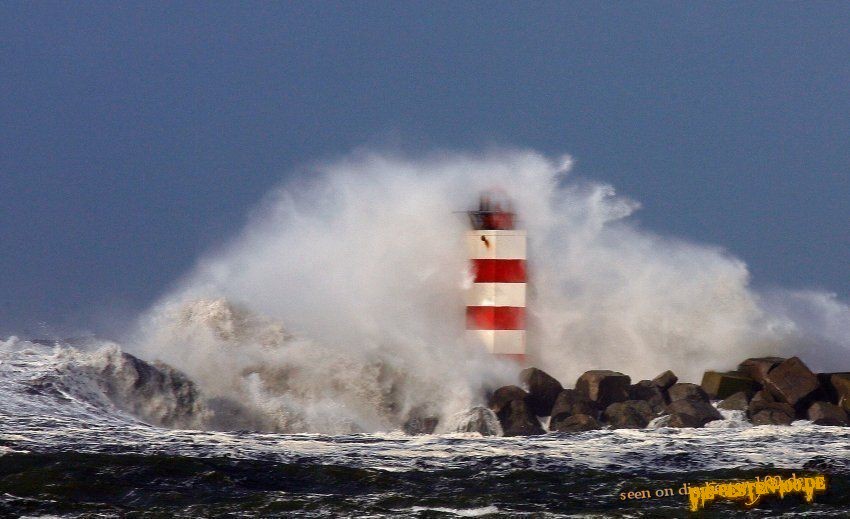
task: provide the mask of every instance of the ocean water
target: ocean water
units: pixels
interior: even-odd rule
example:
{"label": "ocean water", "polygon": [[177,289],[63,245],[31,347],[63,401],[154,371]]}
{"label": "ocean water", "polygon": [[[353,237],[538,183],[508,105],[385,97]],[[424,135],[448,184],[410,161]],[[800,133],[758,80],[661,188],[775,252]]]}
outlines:
{"label": "ocean water", "polygon": [[[376,434],[325,435],[174,429],[152,426],[119,409],[105,395],[101,382],[83,367],[95,358],[102,370],[103,357],[85,357],[71,347],[12,341],[0,350],[0,517],[14,517],[566,517],[778,517],[783,516],[850,517],[850,429],[815,426],[802,421],[788,427],[750,427],[734,413],[704,429],[649,428],[644,430],[610,430],[520,438],[484,437],[474,433],[410,436],[398,431]],[[827,489],[808,504],[798,495],[764,498],[752,510],[732,501],[715,500],[697,515],[688,511],[688,496],[678,495],[640,500],[621,499],[619,494],[647,489],[652,491],[711,481],[734,481],[794,473],[798,476],[824,474],[828,479]]]}

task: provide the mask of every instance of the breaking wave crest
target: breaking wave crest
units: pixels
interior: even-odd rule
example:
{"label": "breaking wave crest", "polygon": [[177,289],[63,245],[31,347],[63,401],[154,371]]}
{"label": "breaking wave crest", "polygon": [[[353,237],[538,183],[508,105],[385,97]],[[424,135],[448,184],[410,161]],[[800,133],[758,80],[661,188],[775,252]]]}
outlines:
{"label": "breaking wave crest", "polygon": [[202,396],[192,381],[181,372],[160,362],[148,363],[121,351],[117,344],[93,339],[71,343],[60,341],[29,342],[13,337],[0,342],[0,372],[3,378],[2,389],[6,406],[14,406],[13,417],[40,417],[45,420],[62,417],[128,422],[136,422],[140,419],[151,424],[174,428],[198,429],[211,426],[213,413],[206,407]]}

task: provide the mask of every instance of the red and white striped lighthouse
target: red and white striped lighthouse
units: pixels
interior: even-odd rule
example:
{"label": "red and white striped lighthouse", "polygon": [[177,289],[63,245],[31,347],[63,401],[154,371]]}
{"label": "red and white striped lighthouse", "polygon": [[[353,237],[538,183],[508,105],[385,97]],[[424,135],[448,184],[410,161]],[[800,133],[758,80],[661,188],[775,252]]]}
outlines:
{"label": "red and white striped lighthouse", "polygon": [[526,289],[526,231],[514,229],[515,218],[510,201],[504,196],[500,201],[494,193],[485,193],[481,195],[478,211],[468,211],[473,230],[467,232],[467,243],[474,279],[474,283],[467,293],[466,314],[467,330],[493,354],[511,358],[523,363],[526,351],[525,323]]}

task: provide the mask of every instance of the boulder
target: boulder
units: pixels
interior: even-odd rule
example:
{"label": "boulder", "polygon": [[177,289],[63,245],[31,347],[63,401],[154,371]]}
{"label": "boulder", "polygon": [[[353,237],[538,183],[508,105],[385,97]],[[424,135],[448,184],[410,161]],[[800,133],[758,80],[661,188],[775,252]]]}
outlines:
{"label": "boulder", "polygon": [[846,381],[845,385],[850,386],[850,373],[842,372],[838,372],[834,373],[816,373],[820,387],[820,392],[816,400],[829,402],[837,404],[840,399],[838,392],[832,382],[832,377],[835,376],[841,386],[842,378]]}
{"label": "boulder", "polygon": [[669,417],[664,426],[678,428],[699,428],[703,427],[704,423],[699,417],[681,413],[672,413]]}
{"label": "boulder", "polygon": [[402,429],[405,433],[410,435],[429,434],[433,434],[439,423],[439,412],[435,406],[428,404],[413,407],[408,412],[402,425]]}
{"label": "boulder", "polygon": [[[709,422],[722,419],[722,415],[710,403],[703,401],[684,398],[670,403],[665,410],[666,413],[671,415],[671,422],[674,423],[680,422],[686,424],[680,426],[689,427],[702,427]],[[668,422],[669,426],[673,427],[678,426]]]}
{"label": "boulder", "polygon": [[749,399],[746,392],[740,391],[726,398],[717,405],[718,409],[746,411],[749,403]]}
{"label": "boulder", "polygon": [[848,416],[844,409],[835,404],[819,401],[814,403],[807,409],[807,418],[817,425],[844,426],[848,426]]}
{"label": "boulder", "polygon": [[526,403],[524,399],[515,399],[509,401],[503,405],[497,415],[502,428],[504,436],[520,436],[544,434],[544,430],[531,409]]}
{"label": "boulder", "polygon": [[434,433],[439,421],[438,417],[422,416],[415,415],[408,418],[402,426],[402,430],[409,435],[430,434]]}
{"label": "boulder", "polygon": [[490,397],[488,403],[488,407],[497,414],[499,414],[503,407],[512,400],[523,400],[527,401],[529,395],[526,391],[519,387],[514,385],[499,387]]}
{"label": "boulder", "polygon": [[761,425],[789,425],[794,421],[793,408],[791,414],[781,409],[769,408],[764,408],[753,415],[751,419],[752,424],[756,426]]}
{"label": "boulder", "polygon": [[655,413],[662,412],[666,404],[665,397],[662,389],[652,381],[647,380],[643,380],[629,387],[629,400],[642,400],[648,403]]}
{"label": "boulder", "polygon": [[593,416],[598,416],[598,408],[595,402],[573,389],[564,389],[559,394],[551,410],[552,420],[565,418],[569,416],[581,414]]}
{"label": "boulder", "polygon": [[834,393],[835,394],[833,402],[839,405],[846,411],[850,412],[850,374],[842,373],[831,374],[829,381],[829,386]]}
{"label": "boulder", "polygon": [[699,401],[708,403],[710,401],[709,397],[701,387],[695,384],[689,383],[676,383],[668,389],[668,395],[671,403],[681,400],[688,400]]}
{"label": "boulder", "polygon": [[599,429],[603,426],[592,416],[584,414],[576,414],[571,416],[567,416],[562,419],[556,421],[554,424],[550,425],[550,431],[555,432],[581,432]]}
{"label": "boulder", "polygon": [[642,400],[630,400],[622,402],[616,402],[609,405],[605,410],[603,414],[603,421],[607,422],[613,429],[630,428],[637,429],[646,427],[655,414],[648,403]]}
{"label": "boulder", "polygon": [[770,370],[787,359],[776,357],[760,357],[758,358],[750,358],[739,364],[737,370],[752,379],[758,383],[763,385],[765,377]]}
{"label": "boulder", "polygon": [[[785,424],[786,420],[775,413],[787,415],[789,419],[786,423],[790,423],[794,420],[796,413],[794,408],[788,404],[783,402],[768,402],[759,405],[754,410],[749,408],[748,412],[751,421],[756,425],[761,425],[773,423],[776,424]],[[768,413],[762,416],[761,421],[755,419],[760,413]]]}
{"label": "boulder", "polygon": [[765,404],[776,402],[775,398],[766,390],[763,389],[755,393],[748,405],[748,415],[751,417],[765,406]]}
{"label": "boulder", "polygon": [[611,404],[628,400],[629,396],[630,377],[621,373],[608,370],[592,370],[586,372],[579,377],[575,387],[576,391],[597,403],[600,407],[605,408]]}
{"label": "boulder", "polygon": [[758,383],[748,376],[740,372],[722,372],[708,371],[704,373],[701,385],[702,389],[708,394],[711,399],[724,399],[729,396],[738,392],[744,392],[750,395],[754,394],[759,388]]}
{"label": "boulder", "polygon": [[798,357],[793,357],[782,362],[771,369],[764,378],[764,387],[779,401],[785,402],[797,408],[805,404],[820,387],[817,377]]}
{"label": "boulder", "polygon": [[[800,414],[793,406],[784,402],[776,401],[772,394],[765,390],[761,390],[756,393],[750,401],[747,410],[747,414],[751,421],[754,420],[756,415],[762,411],[773,411],[783,413],[789,415],[793,421],[796,416]],[[778,424],[784,423],[784,419],[780,417],[774,416],[772,423],[768,418],[764,418],[771,415],[766,415],[762,417],[763,424],[773,423]]]}
{"label": "boulder", "polygon": [[678,381],[677,377],[672,371],[668,370],[656,377],[651,381],[663,391],[667,390],[667,389]]}
{"label": "boulder", "polygon": [[562,385],[554,378],[538,368],[531,367],[523,370],[520,374],[520,381],[528,387],[529,395],[529,404],[537,416],[549,416],[556,399],[563,389]]}

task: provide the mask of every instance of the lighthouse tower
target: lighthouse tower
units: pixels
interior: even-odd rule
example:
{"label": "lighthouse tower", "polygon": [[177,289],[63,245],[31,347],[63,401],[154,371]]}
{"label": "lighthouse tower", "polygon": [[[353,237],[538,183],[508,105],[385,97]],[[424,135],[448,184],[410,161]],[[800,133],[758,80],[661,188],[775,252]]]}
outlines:
{"label": "lighthouse tower", "polygon": [[467,245],[475,282],[467,293],[466,314],[467,330],[493,354],[524,362],[526,350],[525,323],[526,283],[526,231],[514,229],[515,216],[509,199],[496,193],[488,192],[481,195],[478,210],[468,212],[472,228],[467,234]]}

